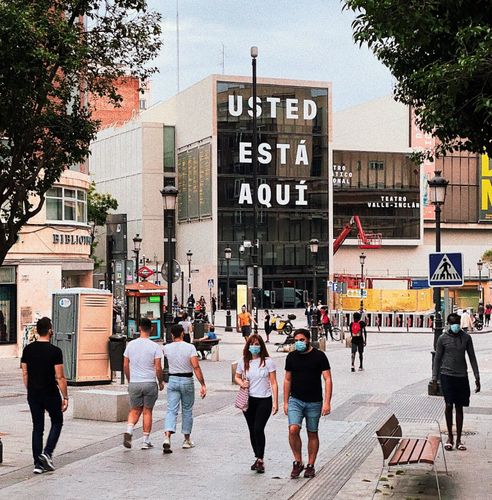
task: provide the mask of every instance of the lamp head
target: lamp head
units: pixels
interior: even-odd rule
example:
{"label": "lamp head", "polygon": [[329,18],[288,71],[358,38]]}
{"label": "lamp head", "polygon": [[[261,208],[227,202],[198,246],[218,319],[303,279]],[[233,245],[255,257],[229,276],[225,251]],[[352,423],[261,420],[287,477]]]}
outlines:
{"label": "lamp head", "polygon": [[440,205],[444,204],[445,199],[446,195],[446,190],[449,182],[441,176],[441,171],[435,171],[434,177],[428,181],[429,191],[429,196],[431,204],[436,205]]}
{"label": "lamp head", "polygon": [[135,237],[133,239],[134,247],[134,251],[136,252],[140,252],[141,248],[142,239],[139,235],[138,232]]}
{"label": "lamp head", "polygon": [[257,58],[258,56],[258,47],[256,46],[252,46],[250,50],[251,57],[253,58]]}

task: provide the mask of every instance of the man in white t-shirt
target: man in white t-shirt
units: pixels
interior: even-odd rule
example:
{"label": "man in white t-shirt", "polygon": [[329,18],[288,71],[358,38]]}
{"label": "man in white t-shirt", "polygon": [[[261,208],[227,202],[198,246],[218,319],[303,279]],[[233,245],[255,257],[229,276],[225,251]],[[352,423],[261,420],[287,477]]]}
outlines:
{"label": "man in white t-shirt", "polygon": [[165,345],[163,351],[169,365],[169,379],[167,389],[167,412],[165,420],[165,433],[163,449],[164,454],[172,453],[170,438],[176,431],[176,422],[180,404],[182,409],[182,419],[181,428],[184,439],[182,447],[186,449],[193,448],[194,444],[191,440],[191,434],[193,422],[194,388],[193,373],[201,385],[200,394],[203,399],[206,395],[206,387],[202,371],[199,365],[198,357],[195,346],[184,341],[184,330],[181,324],[171,326],[173,342]]}
{"label": "man in white t-shirt", "polygon": [[149,449],[153,447],[149,438],[152,426],[152,411],[158,396],[158,382],[160,391],[164,388],[160,346],[149,339],[152,329],[152,325],[150,319],[144,318],[140,320],[140,337],[128,343],[124,353],[124,372],[129,383],[128,388],[130,399],[130,410],[127,423],[127,430],[125,434],[123,444],[127,448],[131,448],[133,429],[143,412],[143,435],[144,439],[141,449]]}

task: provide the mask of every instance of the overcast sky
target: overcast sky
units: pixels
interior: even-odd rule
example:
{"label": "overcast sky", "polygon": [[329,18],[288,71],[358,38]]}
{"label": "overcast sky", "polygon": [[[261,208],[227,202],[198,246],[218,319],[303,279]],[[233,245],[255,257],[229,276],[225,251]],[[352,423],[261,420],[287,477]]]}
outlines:
{"label": "overcast sky", "polygon": [[[258,76],[329,81],[333,82],[333,106],[336,111],[392,92],[392,79],[387,69],[365,48],[359,49],[352,40],[351,22],[353,17],[351,13],[341,11],[340,0],[179,0],[180,88],[182,90],[212,73],[222,73],[222,43],[225,51],[225,74],[236,75],[251,75],[250,46],[255,45],[259,47]],[[177,89],[176,52],[176,0],[148,0],[151,6],[162,13],[164,46],[157,60],[160,72],[152,80],[152,103],[166,99],[175,94]]]}

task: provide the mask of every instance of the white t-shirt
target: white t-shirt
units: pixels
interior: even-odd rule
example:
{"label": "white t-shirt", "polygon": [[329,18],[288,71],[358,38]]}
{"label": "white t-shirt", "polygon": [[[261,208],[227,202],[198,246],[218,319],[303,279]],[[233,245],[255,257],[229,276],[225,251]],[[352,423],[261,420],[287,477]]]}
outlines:
{"label": "white t-shirt", "polygon": [[[261,358],[259,357],[250,361],[249,370],[245,373],[245,377],[249,382],[249,395],[253,397],[262,398],[270,397],[272,393],[269,377],[269,373],[276,371],[276,366],[272,359],[268,357],[265,360],[265,365],[260,367]],[[238,362],[236,373],[242,375],[244,371],[244,361],[242,357]]]}
{"label": "white t-shirt", "polygon": [[191,357],[198,355],[194,345],[183,341],[178,341],[167,344],[163,346],[163,350],[164,356],[168,359],[169,367],[169,374],[171,375],[177,373],[193,373],[193,368],[191,362]]}
{"label": "white t-shirt", "polygon": [[130,365],[130,382],[156,382],[156,375],[154,361],[161,358],[160,346],[148,338],[138,338],[128,343],[124,352],[124,356],[129,359]]}
{"label": "white t-shirt", "polygon": [[187,320],[183,320],[178,323],[178,324],[182,326],[185,334],[190,334],[191,326],[191,322]]}

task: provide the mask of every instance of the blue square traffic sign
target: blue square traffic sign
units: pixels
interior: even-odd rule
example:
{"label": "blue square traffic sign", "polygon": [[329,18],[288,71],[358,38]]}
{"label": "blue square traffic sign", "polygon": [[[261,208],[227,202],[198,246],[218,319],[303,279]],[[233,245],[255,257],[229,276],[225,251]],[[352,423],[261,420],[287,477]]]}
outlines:
{"label": "blue square traffic sign", "polygon": [[463,253],[429,253],[429,285],[432,287],[446,287],[461,286],[464,284],[463,273]]}

